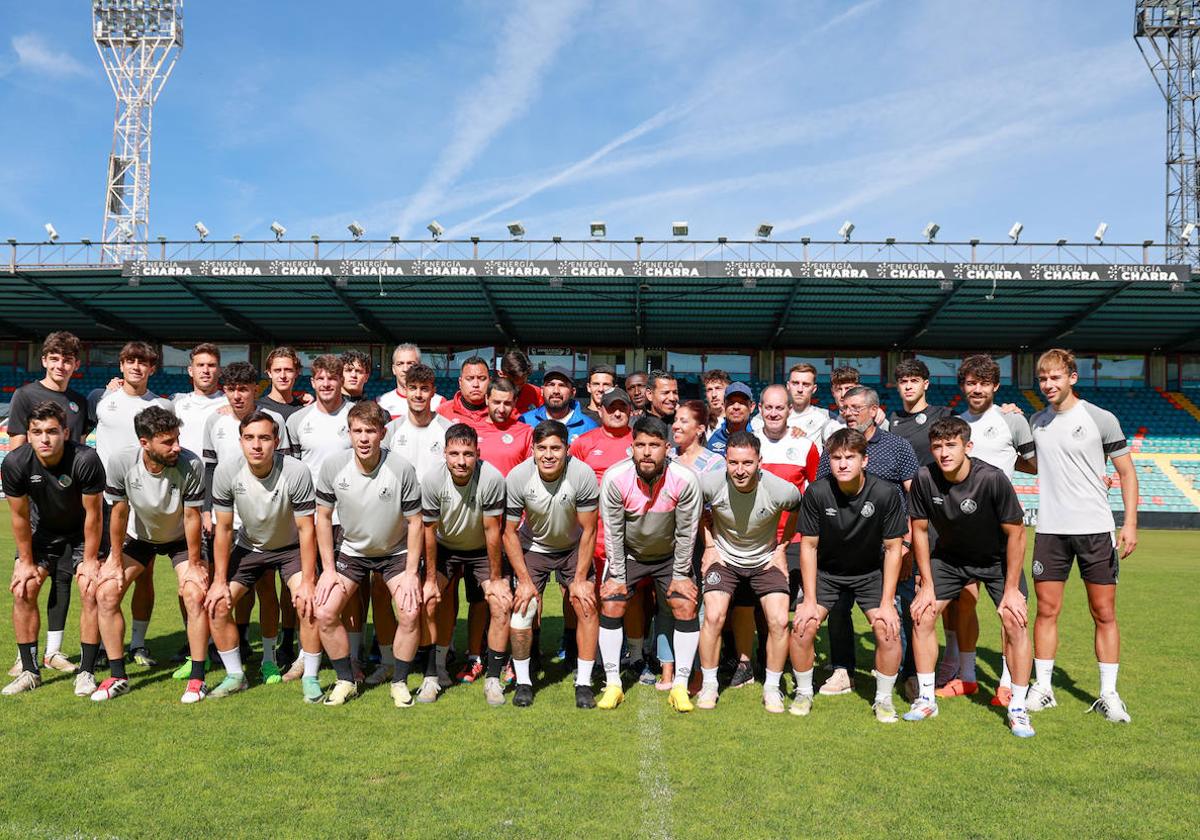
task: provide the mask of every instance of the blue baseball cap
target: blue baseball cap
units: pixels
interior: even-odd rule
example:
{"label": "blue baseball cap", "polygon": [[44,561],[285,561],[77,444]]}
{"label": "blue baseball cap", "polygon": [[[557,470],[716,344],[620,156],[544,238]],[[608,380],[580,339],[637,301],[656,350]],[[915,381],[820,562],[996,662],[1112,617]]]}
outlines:
{"label": "blue baseball cap", "polygon": [[733,395],[738,394],[745,396],[749,402],[753,402],[753,394],[749,386],[742,382],[733,382],[726,387],[724,396],[727,399]]}

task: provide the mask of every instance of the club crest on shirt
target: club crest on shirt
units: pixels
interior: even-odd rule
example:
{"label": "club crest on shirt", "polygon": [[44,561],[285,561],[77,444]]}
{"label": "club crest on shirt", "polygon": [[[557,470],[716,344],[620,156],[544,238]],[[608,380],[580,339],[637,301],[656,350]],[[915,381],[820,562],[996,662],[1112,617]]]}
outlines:
{"label": "club crest on shirt", "polygon": [[790,460],[794,460],[798,457],[798,453],[797,449],[793,447],[789,447],[786,451],[786,457]]}
{"label": "club crest on shirt", "polygon": [[718,571],[714,569],[709,571],[705,577],[704,581],[707,586],[715,586],[721,584],[721,577]]}
{"label": "club crest on shirt", "polygon": [[861,511],[861,516],[865,518],[869,518],[873,516],[875,512],[875,505],[870,501],[868,501],[863,504]]}
{"label": "club crest on shirt", "polygon": [[972,499],[964,499],[960,504],[960,509],[967,514],[973,514],[977,509],[977,503]]}
{"label": "club crest on shirt", "polygon": [[73,401],[69,401],[68,406],[69,410],[74,413],[78,413],[79,407],[77,403]]}
{"label": "club crest on shirt", "polygon": [[989,426],[984,429],[984,437],[991,439],[997,437],[999,433],[999,429],[995,426]]}
{"label": "club crest on shirt", "polygon": [[915,416],[914,421],[919,425],[923,425],[927,422],[927,418],[926,414],[922,412]]}
{"label": "club crest on shirt", "polygon": [[511,434],[505,433],[501,438],[502,442],[507,445],[512,443],[514,439]]}
{"label": "club crest on shirt", "polygon": [[347,480],[343,476],[339,481],[337,485],[338,489],[344,490],[348,490],[350,486]]}
{"label": "club crest on shirt", "polygon": [[71,476],[67,474],[57,476],[57,481],[60,486],[65,489],[71,486],[73,482]]}
{"label": "club crest on shirt", "polygon": [[378,494],[379,498],[384,499],[389,499],[392,495],[392,487],[385,485],[381,487],[381,488]]}

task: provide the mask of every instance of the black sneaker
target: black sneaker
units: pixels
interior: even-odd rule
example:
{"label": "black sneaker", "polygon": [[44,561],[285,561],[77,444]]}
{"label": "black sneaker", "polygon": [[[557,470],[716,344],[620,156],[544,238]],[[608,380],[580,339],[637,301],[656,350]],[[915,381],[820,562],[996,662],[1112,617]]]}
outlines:
{"label": "black sneaker", "polygon": [[589,685],[575,685],[575,703],[577,708],[584,709],[593,709],[596,705],[593,688]]}
{"label": "black sneaker", "polygon": [[534,693],[531,685],[527,684],[518,684],[513,695],[513,705],[520,707],[528,707],[532,705],[534,700]]}
{"label": "black sneaker", "polygon": [[186,642],[180,646],[170,660],[172,664],[180,664],[186,661],[190,658],[190,649],[189,644]]}
{"label": "black sneaker", "polygon": [[742,659],[738,664],[734,671],[729,684],[729,688],[738,688],[746,686],[753,685],[755,681],[754,673],[750,662]]}

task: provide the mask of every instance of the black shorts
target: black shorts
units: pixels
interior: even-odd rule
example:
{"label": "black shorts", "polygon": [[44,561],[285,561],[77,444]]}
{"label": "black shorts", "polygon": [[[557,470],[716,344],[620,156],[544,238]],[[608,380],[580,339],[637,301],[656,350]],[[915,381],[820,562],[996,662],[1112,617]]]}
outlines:
{"label": "black shorts", "polygon": [[56,570],[69,568],[73,572],[83,560],[84,541],[80,539],[77,543],[65,540],[46,543],[40,543],[35,539],[32,546],[33,560],[36,566],[46,570],[51,577]]}
{"label": "black shorts", "polygon": [[177,540],[169,543],[156,543],[127,537],[122,550],[124,555],[145,568],[149,568],[156,557],[160,555],[169,557],[173,567],[188,561],[188,548],[186,539]]}
{"label": "black shorts", "polygon": [[338,574],[345,577],[361,587],[368,582],[372,573],[379,573],[386,583],[406,571],[408,562],[408,552],[404,551],[394,555],[379,557],[365,557],[348,555],[343,552],[336,554],[334,565]]}
{"label": "black shorts", "polygon": [[[633,596],[640,585],[644,584],[648,585],[653,584],[659,598],[665,602],[668,590],[674,578],[674,556],[669,556],[655,560],[643,560],[626,554],[624,582],[626,587],[626,594],[604,598],[609,601],[626,601]],[[606,563],[603,576],[603,581],[614,579]]]}
{"label": "black shorts", "polygon": [[797,541],[788,544],[786,552],[788,571],[789,603],[796,603],[801,589],[802,579],[800,568],[800,549],[801,543]]}
{"label": "black shorts", "polygon": [[264,573],[278,569],[285,584],[293,575],[301,572],[300,550],[299,544],[275,550],[256,551],[236,544],[231,551],[228,578],[231,583],[236,582],[250,590]]}
{"label": "black shorts", "polygon": [[1114,537],[1111,531],[1097,534],[1079,535],[1036,534],[1033,553],[1033,581],[1065,581],[1069,576],[1074,561],[1078,561],[1081,577],[1085,582],[1104,585],[1116,585],[1118,581],[1119,563]]}
{"label": "black shorts", "polygon": [[[746,568],[717,561],[710,565],[703,579],[703,593],[718,592],[735,596],[741,584],[745,584],[747,590],[760,599],[766,595],[778,593],[788,595],[788,579],[778,568],[768,563],[754,568]],[[734,606],[744,605],[737,603],[735,598]]]}
{"label": "black shorts", "polygon": [[[438,546],[439,570],[449,578],[461,577],[464,581],[466,597],[469,604],[483,603],[485,599],[483,584],[491,579],[490,562],[486,548],[469,551],[454,550]],[[509,574],[503,570],[501,574]]]}
{"label": "black shorts", "polygon": [[[831,574],[818,569],[816,581],[816,602],[830,612],[844,596],[852,597],[863,612],[879,609],[882,597],[882,586],[883,572],[879,570],[861,575],[841,575]],[[801,591],[797,604],[802,603],[805,595]]]}
{"label": "black shorts", "polygon": [[[556,577],[560,586],[567,587],[574,581],[578,562],[578,551],[577,547],[568,551],[551,554],[528,550],[523,553],[528,573],[540,596],[553,573]],[[593,564],[588,564],[588,580],[592,579],[594,572]]]}
{"label": "black shorts", "polygon": [[[986,566],[960,565],[935,556],[930,559],[936,599],[949,601],[957,598],[965,586],[975,580],[983,583],[994,603],[998,606],[1002,598],[1005,584],[1006,574],[1003,564],[997,563]],[[1023,571],[1019,583],[1021,594],[1027,597],[1028,591]]]}

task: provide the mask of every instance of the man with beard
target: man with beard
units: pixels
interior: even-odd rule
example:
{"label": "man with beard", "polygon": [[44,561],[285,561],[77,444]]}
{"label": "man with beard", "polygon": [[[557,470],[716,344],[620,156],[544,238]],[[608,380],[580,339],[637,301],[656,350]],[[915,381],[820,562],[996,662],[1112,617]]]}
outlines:
{"label": "man with beard", "polygon": [[560,367],[551,367],[546,372],[543,379],[542,393],[544,400],[543,405],[522,415],[522,421],[532,427],[536,427],[541,421],[552,420],[561,423],[567,428],[569,437],[568,445],[573,442],[581,435],[597,427],[596,422],[584,414],[575,396],[576,391],[575,384],[570,372]]}

